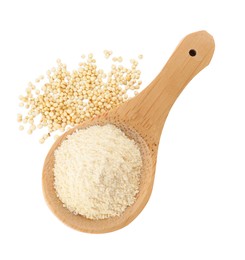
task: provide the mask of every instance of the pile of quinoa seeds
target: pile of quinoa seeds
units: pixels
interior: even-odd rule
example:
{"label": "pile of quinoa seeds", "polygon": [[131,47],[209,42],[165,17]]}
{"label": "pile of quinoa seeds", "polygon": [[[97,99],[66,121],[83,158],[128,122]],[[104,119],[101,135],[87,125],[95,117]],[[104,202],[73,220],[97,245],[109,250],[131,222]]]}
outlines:
{"label": "pile of quinoa seeds", "polygon": [[63,132],[74,126],[111,109],[128,100],[132,95],[137,95],[140,87],[142,83],[140,79],[141,71],[137,69],[138,61],[144,57],[140,54],[137,59],[131,59],[128,67],[123,64],[123,58],[120,56],[113,56],[111,51],[105,50],[103,55],[111,64],[111,69],[108,73],[102,69],[97,67],[95,58],[93,54],[85,55],[81,56],[82,60],[76,70],[69,71],[66,65],[59,58],[57,61],[57,66],[47,71],[46,76],[42,75],[37,78],[34,83],[30,82],[27,87],[25,95],[18,96],[20,100],[19,107],[25,111],[17,115],[17,120],[20,124],[19,129],[22,130],[26,129],[28,134],[32,134],[36,130],[44,128],[47,132],[38,141],[43,144],[52,134],[56,140],[59,136],[59,131]]}

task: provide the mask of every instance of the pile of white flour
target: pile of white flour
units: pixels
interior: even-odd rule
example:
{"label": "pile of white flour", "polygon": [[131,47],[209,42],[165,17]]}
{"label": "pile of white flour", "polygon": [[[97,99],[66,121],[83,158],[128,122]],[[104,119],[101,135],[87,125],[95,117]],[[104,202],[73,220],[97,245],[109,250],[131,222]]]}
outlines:
{"label": "pile of white flour", "polygon": [[120,129],[111,124],[101,126],[92,126],[88,128],[79,130],[66,138],[55,152],[54,178],[55,177],[54,185],[57,195],[67,209],[76,214],[80,214],[90,219],[102,219],[121,215],[127,207],[133,204],[139,189],[140,176],[142,165],[142,160],[139,148],[135,142],[127,137]]}

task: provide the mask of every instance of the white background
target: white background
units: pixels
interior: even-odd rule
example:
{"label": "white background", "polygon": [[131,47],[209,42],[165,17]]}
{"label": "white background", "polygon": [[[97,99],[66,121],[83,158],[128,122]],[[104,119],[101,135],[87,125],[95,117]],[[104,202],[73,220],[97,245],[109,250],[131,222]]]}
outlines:
{"label": "white background", "polygon": [[[1,87],[0,104],[1,122],[0,225],[0,259],[107,259],[179,259],[232,259],[245,260],[245,97],[245,47],[245,18],[242,0],[224,1],[207,0],[203,1],[186,0],[152,1],[77,1],[73,0],[65,1],[23,1],[0,0],[0,83]],[[51,140],[42,146],[38,142],[39,135],[30,136],[18,130],[16,115],[20,110],[18,106],[18,96],[24,93],[27,83],[41,74],[54,65],[57,58],[61,58],[71,66],[79,62],[80,54],[93,52],[99,56],[106,47],[125,57],[135,57],[140,53],[144,54],[141,66],[143,85],[147,86],[160,70],[180,40],[187,34],[202,29],[209,31],[215,38],[216,50],[211,64],[194,79],[183,92],[172,109],[165,125],[159,150],[154,189],[149,203],[137,219],[124,229],[108,234],[94,235],[77,232],[62,224],[48,209],[42,195],[41,178],[43,161],[53,141]]]}

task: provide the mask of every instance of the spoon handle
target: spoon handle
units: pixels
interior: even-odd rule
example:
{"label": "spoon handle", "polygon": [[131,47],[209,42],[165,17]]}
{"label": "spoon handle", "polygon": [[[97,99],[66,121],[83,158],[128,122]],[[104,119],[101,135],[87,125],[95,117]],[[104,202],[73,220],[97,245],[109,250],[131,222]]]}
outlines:
{"label": "spoon handle", "polygon": [[188,35],[182,40],[162,70],[159,74],[146,89],[145,89],[136,97],[125,104],[126,110],[131,110],[132,116],[130,119],[132,124],[141,125],[145,132],[155,135],[156,142],[160,137],[164,123],[171,108],[180,93],[191,80],[197,74],[208,65],[212,58],[215,46],[213,37],[205,31],[200,31]]}

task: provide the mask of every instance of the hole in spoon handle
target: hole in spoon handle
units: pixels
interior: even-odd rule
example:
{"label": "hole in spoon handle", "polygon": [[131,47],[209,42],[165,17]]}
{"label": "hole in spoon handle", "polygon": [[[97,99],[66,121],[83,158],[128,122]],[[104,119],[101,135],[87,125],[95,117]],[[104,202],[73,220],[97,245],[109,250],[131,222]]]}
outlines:
{"label": "hole in spoon handle", "polygon": [[195,49],[190,49],[189,51],[189,55],[193,57],[196,56],[197,53]]}

